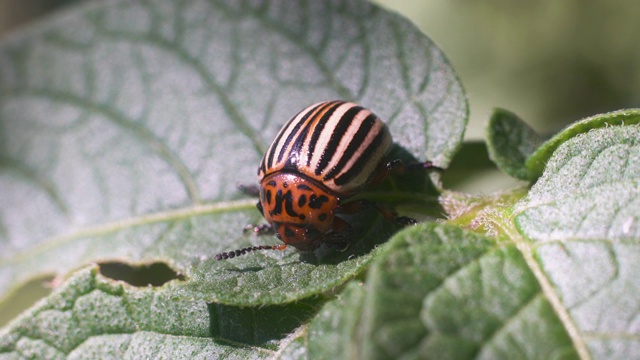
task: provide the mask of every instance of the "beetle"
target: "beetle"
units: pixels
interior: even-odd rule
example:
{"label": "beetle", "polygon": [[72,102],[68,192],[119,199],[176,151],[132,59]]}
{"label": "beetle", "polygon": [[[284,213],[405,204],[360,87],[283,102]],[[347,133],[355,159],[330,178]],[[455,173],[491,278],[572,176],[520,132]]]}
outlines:
{"label": "beetle", "polygon": [[283,244],[255,246],[215,255],[216,260],[228,259],[258,250],[283,250],[290,245],[303,252],[313,251],[324,244],[336,248],[345,248],[349,245],[346,236],[352,226],[337,215],[353,213],[372,206],[379,210],[384,217],[404,225],[414,224],[415,220],[404,217],[398,217],[390,210],[364,200],[348,202],[350,198],[365,188],[379,183],[391,173],[411,169],[430,169],[443,170],[428,161],[407,166],[399,160],[386,161],[392,145],[392,137],[385,123],[369,110],[354,103],[336,100],[317,103],[304,109],[291,118],[281,129],[263,157],[258,168],[259,190],[259,201],[256,206],[269,224],[254,228],[256,233],[274,232]]}

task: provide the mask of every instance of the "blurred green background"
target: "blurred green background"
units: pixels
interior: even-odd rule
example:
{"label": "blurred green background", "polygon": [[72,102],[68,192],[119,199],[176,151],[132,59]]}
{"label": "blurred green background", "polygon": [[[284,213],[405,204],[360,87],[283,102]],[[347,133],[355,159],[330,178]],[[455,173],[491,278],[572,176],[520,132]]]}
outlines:
{"label": "blurred green background", "polygon": [[[590,115],[630,107],[640,107],[640,49],[638,37],[640,33],[640,2],[631,1],[583,0],[562,0],[521,1],[491,0],[482,1],[460,0],[373,0],[373,2],[408,17],[443,49],[454,65],[469,96],[471,120],[466,139],[482,139],[484,123],[494,107],[503,107],[515,112],[541,133],[552,134],[568,123]],[[54,11],[82,0],[0,0],[0,38]]]}
{"label": "blurred green background", "polygon": [[493,107],[502,107],[514,111],[541,133],[554,133],[566,124],[587,116],[619,109],[640,106],[640,2],[628,1],[582,0],[507,1],[501,0],[478,1],[462,0],[374,0],[379,4],[407,16],[437,43],[449,57],[468,93],[471,112],[471,124],[468,137],[474,139],[482,138],[482,128]]}
{"label": "blurred green background", "polygon": [[[577,0],[510,1],[502,0],[473,1],[467,0],[373,0],[379,5],[408,17],[444,50],[460,77],[469,97],[471,117],[466,139],[481,140],[484,136],[484,125],[494,107],[503,107],[518,114],[535,129],[544,134],[552,134],[567,124],[587,116],[623,108],[640,107],[640,49],[638,37],[640,33],[640,1]],[[492,169],[481,144],[477,143],[463,149],[446,174],[459,182],[447,183],[445,177],[445,186],[473,193],[486,193],[517,184],[514,180]],[[0,0],[0,40],[51,13],[85,0]],[[7,306],[0,307],[0,327],[47,292],[39,279],[28,284],[10,299]],[[474,176],[457,176],[463,171]]]}

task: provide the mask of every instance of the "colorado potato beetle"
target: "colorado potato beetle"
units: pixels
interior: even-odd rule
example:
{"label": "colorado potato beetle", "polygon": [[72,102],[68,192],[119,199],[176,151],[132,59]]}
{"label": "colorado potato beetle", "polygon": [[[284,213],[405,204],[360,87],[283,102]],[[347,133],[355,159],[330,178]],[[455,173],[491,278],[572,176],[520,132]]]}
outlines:
{"label": "colorado potato beetle", "polygon": [[349,245],[345,235],[351,227],[345,220],[336,215],[356,212],[374,205],[384,217],[405,224],[416,223],[411,218],[399,217],[385,208],[363,200],[348,202],[350,198],[366,187],[380,182],[392,172],[404,170],[408,168],[439,169],[429,161],[405,166],[400,160],[388,161],[387,156],[392,144],[392,137],[385,123],[369,110],[353,103],[342,101],[326,101],[309,106],[290,119],[279,132],[265,154],[258,168],[259,187],[257,208],[269,224],[254,228],[258,234],[272,230],[283,243],[279,245],[262,245],[216,254],[215,260],[229,259],[256,250],[283,250],[290,245],[301,251],[313,251],[323,244],[343,248]]}

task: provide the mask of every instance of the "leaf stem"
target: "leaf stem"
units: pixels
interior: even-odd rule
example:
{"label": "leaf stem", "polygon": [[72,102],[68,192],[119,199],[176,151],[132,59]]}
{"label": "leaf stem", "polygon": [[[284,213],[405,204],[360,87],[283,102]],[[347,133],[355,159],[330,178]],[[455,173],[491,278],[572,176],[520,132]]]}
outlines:
{"label": "leaf stem", "polygon": [[521,236],[521,234],[512,226],[513,222],[506,222],[504,218],[496,219],[491,219],[487,218],[497,226],[515,243],[516,247],[520,252],[529,268],[536,278],[541,288],[542,293],[549,302],[553,310],[559,319],[569,336],[580,359],[586,360],[590,360],[591,356],[577,326],[573,321],[568,311],[563,305],[561,300],[550,281],[536,260],[533,251],[532,244]]}
{"label": "leaf stem", "polygon": [[179,209],[175,209],[112,222],[80,229],[64,235],[52,237],[47,240],[42,241],[41,245],[29,249],[25,252],[14,254],[11,257],[0,260],[0,267],[5,266],[24,261],[38,253],[45,252],[51,249],[80,238],[100,236],[120,231],[129,228],[163,222],[173,221],[195,216],[209,215],[214,213],[227,212],[251,209],[255,209],[255,199],[243,199],[232,201],[224,201],[213,203],[193,206]]}

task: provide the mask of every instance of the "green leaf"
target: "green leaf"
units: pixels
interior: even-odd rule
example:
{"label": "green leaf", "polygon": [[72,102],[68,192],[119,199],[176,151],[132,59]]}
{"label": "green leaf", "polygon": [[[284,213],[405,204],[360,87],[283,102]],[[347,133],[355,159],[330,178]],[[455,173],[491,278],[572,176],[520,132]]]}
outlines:
{"label": "green leaf", "polygon": [[[356,287],[354,302],[339,298],[327,304],[310,326],[308,337],[309,348],[326,341],[327,335],[351,328],[353,344],[338,347],[343,357],[361,353],[361,358],[418,358],[427,355],[434,358],[634,358],[638,351],[637,324],[640,284],[637,277],[640,234],[638,230],[640,161],[640,129],[636,126],[613,126],[579,135],[560,146],[550,161],[544,175],[513,210],[509,210],[520,191],[497,197],[483,206],[469,198],[466,207],[475,217],[462,214],[456,219],[458,226],[427,224],[400,232],[391,242],[369,271],[365,287]],[[459,225],[485,231],[490,237],[462,230]],[[332,315],[324,313],[331,308]]]}
{"label": "green leaf", "polygon": [[307,334],[307,351],[309,358],[320,359],[356,359],[359,352],[357,346],[360,335],[358,326],[366,294],[363,284],[352,280],[335,300],[327,303],[308,327]]}
{"label": "green leaf", "polygon": [[177,359],[208,358],[272,358],[283,339],[317,310],[317,300],[300,302],[292,305],[257,308],[237,308],[177,297],[169,290],[139,289],[113,282],[99,275],[97,267],[80,270],[60,288],[0,333],[0,353],[4,356],[28,357],[32,355],[38,358],[62,359],[78,357],[98,359],[111,358],[155,358],[159,357]]}
{"label": "green leaf", "polygon": [[532,241],[536,257],[567,312],[595,358],[613,358],[636,357],[640,348],[637,322],[640,306],[640,281],[638,277],[640,258],[640,130],[637,126],[611,126],[581,134],[561,145],[550,160],[543,175],[534,186],[528,195],[517,204],[513,215],[520,232]]}
{"label": "green leaf", "polygon": [[597,115],[581,120],[570,125],[548,140],[543,142],[542,138],[533,131],[530,127],[514,114],[505,110],[497,109],[491,117],[487,127],[487,145],[491,159],[506,173],[518,179],[533,181],[541,176],[548,161],[561,144],[578,135],[597,128],[621,125],[631,125],[640,123],[640,109],[623,110]]}
{"label": "green leaf", "polygon": [[527,159],[526,166],[539,176],[541,175],[547,163],[558,147],[569,139],[578,135],[592,130],[593,129],[611,126],[640,124],[640,109],[627,109],[603,114],[596,115],[576,122],[564,129],[547,141],[539,148]]}
{"label": "green leaf", "polygon": [[636,126],[617,126],[604,129],[596,129],[576,137],[563,144],[555,153],[549,162],[544,174],[533,187],[526,198],[517,205],[514,214],[518,225],[523,234],[535,241],[546,242],[568,239],[592,239],[631,240],[640,239],[640,223],[638,219],[640,184],[640,128]]}
{"label": "green leaf", "polygon": [[[288,303],[328,291],[360,273],[378,252],[372,248],[387,240],[396,229],[369,212],[354,220],[360,230],[347,253],[301,255],[293,251],[259,253],[223,262],[213,261],[213,254],[253,245],[279,243],[275,237],[256,238],[241,231],[247,223],[261,222],[254,200],[245,197],[235,188],[237,183],[253,184],[261,155],[284,122],[303,107],[318,101],[335,98],[357,101],[387,121],[399,149],[418,159],[430,159],[445,168],[462,140],[468,109],[460,83],[441,51],[410,22],[363,1],[336,4],[330,1],[273,1],[251,6],[233,1],[126,1],[82,4],[6,41],[0,47],[0,301],[28,280],[47,274],[65,274],[95,262],[121,262],[129,264],[165,263],[185,278],[167,283],[161,290],[169,296],[221,304],[249,306]],[[400,184],[379,198],[421,198],[426,185],[407,193]],[[136,324],[114,314],[126,331]]]}
{"label": "green leaf", "polygon": [[308,335],[309,351],[324,344],[336,333],[352,333],[352,349],[338,342],[336,348],[342,350],[342,354],[331,353],[336,349],[324,350],[334,358],[354,358],[351,354],[359,354],[361,359],[391,359],[430,358],[542,358],[573,358],[577,356],[570,338],[540,287],[526,260],[513,243],[498,243],[490,238],[449,225],[423,224],[400,233],[389,243],[384,255],[376,259],[370,271],[364,288],[352,285],[344,296],[326,305],[309,327]]}
{"label": "green leaf", "polygon": [[518,117],[513,113],[503,109],[495,109],[491,117],[487,126],[487,150],[492,161],[502,170],[506,173],[516,178],[524,180],[535,180],[538,176],[525,166],[525,163],[534,151],[542,144],[543,140],[539,135]]}

